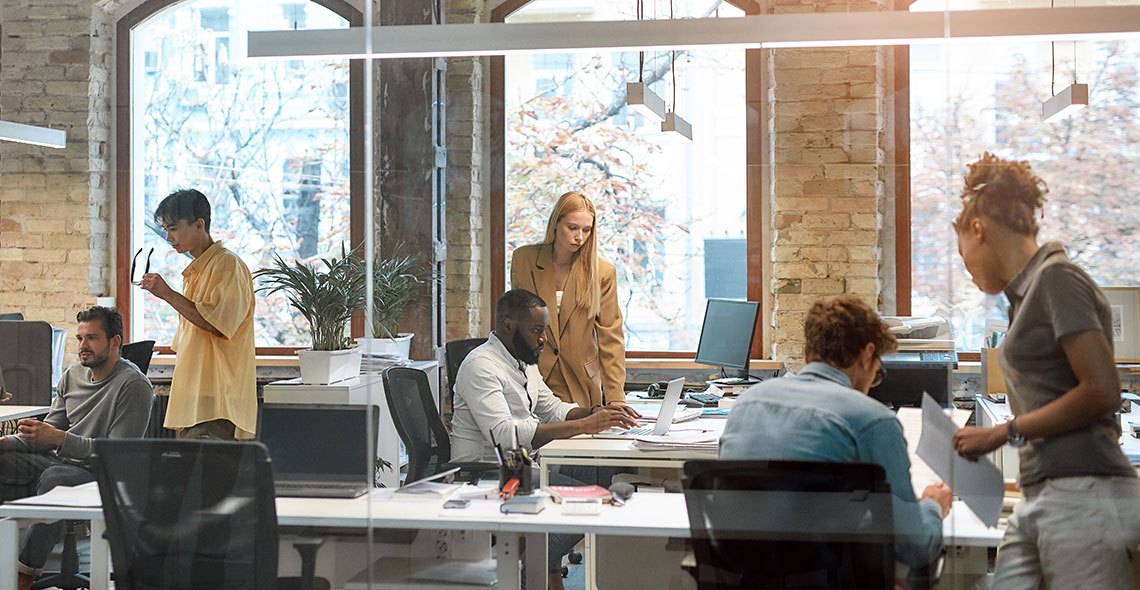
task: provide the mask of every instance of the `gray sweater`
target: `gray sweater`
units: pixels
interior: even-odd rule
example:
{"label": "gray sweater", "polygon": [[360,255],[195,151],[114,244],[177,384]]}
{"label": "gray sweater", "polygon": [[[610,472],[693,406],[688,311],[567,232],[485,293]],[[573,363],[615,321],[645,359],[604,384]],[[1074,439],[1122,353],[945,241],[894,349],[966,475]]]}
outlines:
{"label": "gray sweater", "polygon": [[[149,421],[153,392],[151,384],[135,365],[121,358],[109,375],[100,382],[90,382],[90,370],[78,363],[66,368],[60,380],[50,410],[44,422],[66,432],[64,442],[56,451],[60,457],[82,461],[87,459],[93,451],[93,440],[97,438],[140,438],[144,434]],[[10,451],[36,452],[47,447],[30,445],[16,434],[7,436]]]}

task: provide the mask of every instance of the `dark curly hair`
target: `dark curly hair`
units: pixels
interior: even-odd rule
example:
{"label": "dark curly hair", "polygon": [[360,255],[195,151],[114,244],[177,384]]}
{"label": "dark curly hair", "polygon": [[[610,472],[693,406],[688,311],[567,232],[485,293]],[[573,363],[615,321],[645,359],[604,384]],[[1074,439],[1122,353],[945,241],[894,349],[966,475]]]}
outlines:
{"label": "dark curly hair", "polygon": [[1019,234],[1036,237],[1039,229],[1034,214],[1038,209],[1042,209],[1048,189],[1046,183],[1031,170],[1028,162],[1006,160],[987,152],[977,161],[969,164],[961,197],[963,208],[953,225],[957,232],[962,232],[973,219],[984,216]]}
{"label": "dark curly hair", "polygon": [[876,355],[889,354],[897,350],[897,340],[873,308],[861,299],[855,296],[845,295],[814,303],[809,311],[804,324],[805,336],[805,359],[809,362],[824,362],[838,368],[847,368],[854,364],[867,343],[874,343]]}

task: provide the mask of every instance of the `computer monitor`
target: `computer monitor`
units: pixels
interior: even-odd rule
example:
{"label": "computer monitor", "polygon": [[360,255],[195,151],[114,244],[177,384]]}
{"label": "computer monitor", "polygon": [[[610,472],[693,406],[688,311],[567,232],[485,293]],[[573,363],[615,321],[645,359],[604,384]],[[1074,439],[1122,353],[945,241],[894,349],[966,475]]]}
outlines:
{"label": "computer monitor", "polygon": [[749,361],[751,354],[751,347],[759,310],[759,302],[712,298],[708,300],[695,362],[719,367],[723,369],[736,369],[736,375],[727,379],[726,384],[741,384],[753,381],[749,375]]}

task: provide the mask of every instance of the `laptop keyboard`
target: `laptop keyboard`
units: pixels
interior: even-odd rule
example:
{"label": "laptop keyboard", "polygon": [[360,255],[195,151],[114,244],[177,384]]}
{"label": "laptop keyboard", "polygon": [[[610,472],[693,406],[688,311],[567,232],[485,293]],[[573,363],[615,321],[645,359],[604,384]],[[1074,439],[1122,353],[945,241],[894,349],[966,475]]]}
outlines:
{"label": "laptop keyboard", "polygon": [[688,397],[706,406],[711,406],[716,407],[722,397],[715,394],[709,393],[689,393]]}
{"label": "laptop keyboard", "polygon": [[643,436],[652,434],[654,429],[647,427],[640,427],[638,428],[633,428],[623,431],[623,434],[630,436]]}

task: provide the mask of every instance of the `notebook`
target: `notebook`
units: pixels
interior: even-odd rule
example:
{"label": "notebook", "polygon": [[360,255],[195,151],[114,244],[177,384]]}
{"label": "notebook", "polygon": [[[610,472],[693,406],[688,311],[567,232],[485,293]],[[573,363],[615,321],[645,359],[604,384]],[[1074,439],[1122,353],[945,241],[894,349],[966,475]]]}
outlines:
{"label": "notebook", "polygon": [[360,496],[373,487],[379,410],[376,406],[364,405],[303,404],[267,403],[262,406],[258,438],[268,449],[274,477],[276,495],[280,497],[317,497],[350,498]]}
{"label": "notebook", "polygon": [[672,424],[674,414],[678,406],[684,383],[684,378],[679,378],[669,381],[654,428],[644,427],[627,429],[614,428],[592,435],[595,438],[625,438],[637,436],[654,435],[661,436],[667,434]]}

